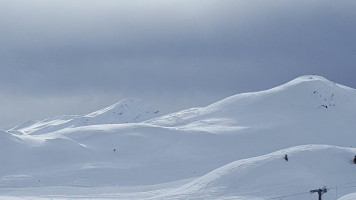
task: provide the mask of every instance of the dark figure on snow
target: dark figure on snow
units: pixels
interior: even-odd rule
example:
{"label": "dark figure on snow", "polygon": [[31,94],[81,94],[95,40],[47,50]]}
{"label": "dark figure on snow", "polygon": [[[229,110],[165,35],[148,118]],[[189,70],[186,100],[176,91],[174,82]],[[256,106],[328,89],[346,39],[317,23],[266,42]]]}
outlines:
{"label": "dark figure on snow", "polygon": [[287,162],[288,160],[288,156],[289,155],[285,154],[284,158]]}
{"label": "dark figure on snow", "polygon": [[353,163],[356,164],[356,154],[353,160]]}

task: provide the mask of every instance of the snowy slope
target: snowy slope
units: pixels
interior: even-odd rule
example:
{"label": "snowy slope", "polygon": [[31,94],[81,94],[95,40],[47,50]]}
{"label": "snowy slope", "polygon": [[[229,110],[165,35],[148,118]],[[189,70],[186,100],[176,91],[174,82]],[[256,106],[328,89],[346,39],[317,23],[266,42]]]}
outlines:
{"label": "snowy slope", "polygon": [[249,93],[238,94],[225,99],[203,108],[193,108],[157,118],[147,122],[157,125],[166,126],[180,126],[207,120],[218,118],[230,118],[239,124],[244,127],[248,127],[252,126],[265,128],[275,125],[287,123],[293,123],[292,119],[299,120],[307,115],[321,116],[325,114],[333,116],[340,114],[347,114],[355,116],[350,110],[356,110],[356,103],[354,100],[356,97],[356,90],[351,88],[334,83],[320,76],[302,76],[291,81],[283,85],[264,91]]}
{"label": "snowy slope", "polygon": [[[356,167],[349,163],[355,153],[356,137],[354,131],[356,127],[356,90],[332,82],[320,76],[303,76],[276,88],[259,92],[240,94],[222,100],[206,107],[194,108],[159,117],[157,110],[141,106],[142,102],[125,100],[114,105],[84,116],[63,116],[21,125],[6,132],[1,132],[0,138],[5,152],[1,158],[7,161],[7,167],[0,166],[0,184],[1,188],[20,187],[24,188],[41,186],[48,187],[72,186],[81,187],[111,187],[116,185],[133,188],[130,194],[114,195],[113,199],[130,198],[180,199],[186,196],[205,199],[234,198],[267,199],[273,197],[323,186],[342,184],[348,181],[356,181],[355,177],[347,175]],[[138,186],[180,181],[199,178],[183,186],[177,184],[170,188],[160,188],[156,191],[149,191],[134,195]],[[334,164],[323,167],[316,162],[325,163],[330,156]],[[291,160],[287,163],[281,157],[287,152]],[[331,174],[330,179],[324,178],[325,174]],[[253,194],[248,193],[249,188],[253,188]],[[289,173],[298,176],[285,176]],[[347,194],[346,191],[338,194]],[[356,191],[351,189],[349,193]]]}
{"label": "snowy slope", "polygon": [[92,125],[101,124],[111,124],[128,123],[139,122],[155,117],[159,116],[159,110],[153,108],[148,106],[143,102],[139,100],[131,99],[125,99],[113,105],[83,116],[76,115],[72,115],[58,116],[40,121],[30,121],[13,128],[8,131],[16,134],[41,134],[54,131],[59,130],[70,127],[75,127]]}
{"label": "snowy slope", "polygon": [[[77,199],[149,199],[153,200],[160,199],[245,199],[249,200],[288,199],[292,200],[307,199],[317,199],[317,194],[310,194],[310,189],[317,189],[325,186],[328,192],[323,195],[323,200],[332,200],[342,196],[341,200],[350,200],[354,198],[355,184],[354,175],[356,171],[356,166],[351,161],[356,152],[356,148],[347,148],[325,145],[304,145],[281,150],[276,152],[256,157],[235,161],[219,168],[188,183],[184,183],[185,181],[147,187],[147,188],[134,187],[128,188],[123,188],[119,186],[111,187],[108,186],[104,187],[78,187],[41,187],[33,191],[21,189],[13,190],[9,190],[10,193],[19,192],[19,197],[23,199],[25,194],[25,199]],[[0,194],[0,199],[13,199],[11,198]],[[25,182],[28,177],[15,177]],[[289,158],[287,162],[283,158],[286,153]]]}
{"label": "snowy slope", "polygon": [[338,199],[339,200],[355,200],[356,198],[356,193],[351,193],[349,194],[348,194]]}
{"label": "snowy slope", "polygon": [[[308,192],[312,189],[317,189],[327,185],[328,192],[324,194],[323,199],[327,200],[335,199],[336,195],[343,195],[355,190],[355,188],[345,187],[356,183],[354,175],[356,172],[356,166],[352,163],[352,159],[356,152],[356,148],[343,148],[325,145],[304,145],[281,150],[270,154],[236,161],[219,168],[183,186],[161,196],[167,199],[204,199],[226,198],[234,196],[243,199],[268,198],[283,199],[278,196],[288,196],[288,199],[308,199],[311,194]],[[283,158],[287,153],[289,160],[287,161]],[[338,193],[336,193],[336,186],[338,186]],[[317,197],[315,193],[313,199]]]}

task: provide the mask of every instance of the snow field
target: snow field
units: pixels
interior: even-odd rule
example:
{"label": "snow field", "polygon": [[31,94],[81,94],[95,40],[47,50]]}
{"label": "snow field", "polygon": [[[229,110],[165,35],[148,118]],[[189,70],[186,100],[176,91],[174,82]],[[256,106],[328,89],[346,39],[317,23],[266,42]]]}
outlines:
{"label": "snow field", "polygon": [[[356,107],[356,90],[329,81],[320,76],[303,76],[270,90],[235,95],[205,107],[193,108],[162,116],[158,111],[150,106],[142,106],[144,102],[131,99],[126,99],[104,109],[82,116],[60,116],[40,121],[30,121],[7,131],[0,131],[0,158],[3,162],[0,166],[0,199],[171,199],[303,199],[316,199],[316,194],[310,194],[309,190],[325,186],[329,187],[329,192],[323,195],[323,199],[335,199],[339,197],[343,200],[353,198],[356,167],[351,161],[355,153]],[[290,159],[287,163],[283,158],[286,153]]]}

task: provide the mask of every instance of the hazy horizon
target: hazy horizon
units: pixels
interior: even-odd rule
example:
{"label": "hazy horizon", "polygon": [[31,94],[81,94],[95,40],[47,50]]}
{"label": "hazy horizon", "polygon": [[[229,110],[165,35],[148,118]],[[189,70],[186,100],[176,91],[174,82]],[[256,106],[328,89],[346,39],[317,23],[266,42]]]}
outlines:
{"label": "hazy horizon", "polygon": [[17,0],[0,1],[0,107],[0,128],[6,129],[29,120],[42,119],[53,116],[69,114],[85,114],[110,105],[126,97],[138,98],[155,105],[165,112],[171,112],[195,106],[204,106],[234,94],[264,90],[283,84],[301,75],[316,74],[338,83],[351,87],[356,88],[356,55],[356,11],[356,2],[344,0],[338,1],[325,0],[307,1],[232,0],[182,1],[168,1],[158,0],[148,1],[136,0],[132,1],[66,0],[58,1],[30,0],[25,2]]}

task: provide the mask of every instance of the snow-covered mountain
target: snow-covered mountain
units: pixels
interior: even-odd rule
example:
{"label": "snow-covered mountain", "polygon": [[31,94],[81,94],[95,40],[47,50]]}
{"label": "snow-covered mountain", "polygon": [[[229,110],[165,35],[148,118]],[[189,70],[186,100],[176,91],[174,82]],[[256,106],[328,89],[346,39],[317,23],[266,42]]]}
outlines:
{"label": "snow-covered mountain", "polygon": [[[348,87],[337,84],[318,76],[303,76],[270,90],[235,95],[205,107],[193,108],[162,116],[156,109],[148,109],[139,102],[127,99],[112,106],[87,115],[79,116],[63,116],[24,124],[5,132],[0,132],[0,143],[5,154],[1,155],[1,159],[6,160],[7,166],[0,166],[0,184],[1,188],[20,187],[26,188],[40,186],[51,187],[74,186],[82,188],[96,188],[97,193],[87,196],[89,198],[102,193],[102,187],[106,192],[115,193],[106,199],[267,199],[286,195],[289,199],[301,199],[300,195],[288,196],[292,194],[302,193],[308,197],[310,189],[326,186],[330,188],[355,182],[356,165],[351,162],[356,151],[356,134],[352,131],[356,130],[356,90]],[[343,188],[326,194],[324,199],[333,199],[356,191],[356,187]],[[108,189],[115,185],[126,186],[121,192]],[[282,158],[286,153],[290,158],[288,162]],[[64,195],[59,188],[53,194]],[[87,191],[82,193],[73,192],[77,195],[87,195]],[[71,196],[69,199],[79,198]]]}
{"label": "snow-covered mountain", "polygon": [[40,121],[31,121],[24,123],[9,130],[9,132],[17,134],[40,134],[59,130],[70,127],[76,127],[92,125],[103,124],[113,124],[130,123],[134,123],[141,122],[148,119],[159,116],[160,112],[159,110],[155,109],[151,106],[146,105],[145,103],[140,100],[127,98],[115,104],[110,106],[86,115],[72,115],[58,116]]}
{"label": "snow-covered mountain", "polygon": [[[237,123],[244,127],[259,127],[264,128],[279,124],[291,123],[291,120],[297,120],[319,115],[338,116],[338,114],[352,114],[351,110],[356,109],[356,90],[351,88],[334,83],[322,77],[316,76],[302,76],[283,85],[264,91],[248,93],[238,94],[202,108],[194,108],[163,116],[149,121],[150,123],[163,126],[181,126],[206,120],[220,118],[230,118]],[[205,126],[204,122],[202,125]]]}

